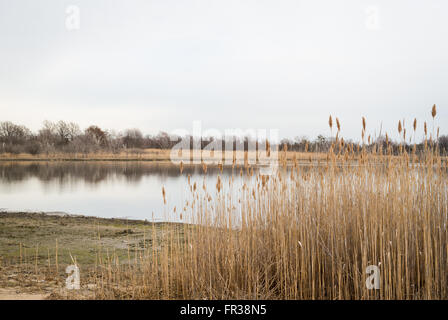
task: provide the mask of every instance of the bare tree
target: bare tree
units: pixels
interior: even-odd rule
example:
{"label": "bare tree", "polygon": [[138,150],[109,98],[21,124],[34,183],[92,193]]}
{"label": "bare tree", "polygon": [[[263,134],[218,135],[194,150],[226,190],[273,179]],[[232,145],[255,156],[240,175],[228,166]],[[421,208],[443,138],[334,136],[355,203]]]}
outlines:
{"label": "bare tree", "polygon": [[127,129],[124,134],[123,137],[123,143],[126,148],[140,148],[143,144],[143,136],[140,130],[138,129]]}
{"label": "bare tree", "polygon": [[92,142],[96,145],[104,147],[108,145],[108,140],[107,133],[97,126],[91,125],[93,126],[91,126],[85,130],[85,135],[92,140]]}
{"label": "bare tree", "polygon": [[0,141],[6,144],[19,144],[24,143],[26,139],[32,135],[31,131],[27,128],[23,126],[17,125],[11,122],[8,121],[0,123]]}

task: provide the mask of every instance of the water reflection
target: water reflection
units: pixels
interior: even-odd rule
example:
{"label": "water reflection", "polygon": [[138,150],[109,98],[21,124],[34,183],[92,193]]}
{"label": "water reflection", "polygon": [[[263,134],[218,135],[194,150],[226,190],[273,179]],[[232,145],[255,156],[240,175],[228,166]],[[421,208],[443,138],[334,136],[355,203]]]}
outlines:
{"label": "water reflection", "polygon": [[[145,175],[155,175],[161,177],[178,177],[180,173],[179,167],[168,163],[134,162],[78,162],[64,161],[62,162],[29,162],[31,163],[8,162],[0,163],[0,179],[2,183],[11,183],[28,179],[32,177],[36,177],[43,182],[54,183],[56,180],[62,186],[74,179],[81,179],[86,182],[95,185],[106,180],[112,180],[121,177],[131,183],[138,183]],[[193,175],[202,175],[203,171],[201,167],[197,166],[184,166],[183,173]],[[207,168],[207,175],[215,175],[219,173],[219,168]],[[230,174],[231,168],[224,168],[223,174]]]}
{"label": "water reflection", "polygon": [[[182,175],[178,166],[167,163],[137,162],[64,162],[0,162],[0,208],[12,211],[54,211],[88,215],[104,217],[123,217],[139,219],[169,220],[174,207],[182,208],[189,197],[188,178],[189,174],[192,182],[197,181],[200,186],[204,181],[209,185],[215,185],[218,173],[226,182],[232,175],[232,168],[224,168],[223,173],[217,168],[208,167],[206,174],[200,166],[184,166]],[[163,185],[167,192],[167,205],[163,204],[161,189]],[[236,178],[240,180],[239,171],[234,173]]]}

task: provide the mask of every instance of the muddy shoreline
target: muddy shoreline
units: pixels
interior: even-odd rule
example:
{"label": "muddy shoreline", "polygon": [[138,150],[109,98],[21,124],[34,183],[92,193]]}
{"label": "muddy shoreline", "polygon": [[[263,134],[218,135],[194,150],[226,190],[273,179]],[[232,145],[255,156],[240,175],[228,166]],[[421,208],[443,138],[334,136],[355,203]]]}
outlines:
{"label": "muddy shoreline", "polygon": [[[182,224],[124,219],[113,219],[92,217],[55,212],[10,212],[0,211],[0,299],[89,299],[94,298],[94,284],[89,283],[89,274],[94,271],[99,259],[106,258],[112,253],[118,257],[122,263],[130,263],[129,256],[152,245],[149,234],[163,239],[163,234],[174,228],[186,228]],[[80,267],[82,274],[82,290],[75,292],[70,292],[65,289],[65,268],[75,262]]]}

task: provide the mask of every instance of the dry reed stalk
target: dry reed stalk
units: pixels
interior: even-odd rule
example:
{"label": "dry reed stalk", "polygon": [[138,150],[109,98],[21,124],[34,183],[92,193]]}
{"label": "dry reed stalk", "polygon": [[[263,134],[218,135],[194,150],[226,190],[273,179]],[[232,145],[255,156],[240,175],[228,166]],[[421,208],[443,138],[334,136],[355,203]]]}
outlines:
{"label": "dry reed stalk", "polygon": [[[322,166],[312,161],[305,165],[286,166],[270,177],[258,174],[252,166],[245,176],[241,167],[240,174],[244,182],[241,186],[230,177],[228,185],[221,174],[217,178],[216,189],[197,188],[194,181],[190,201],[186,206],[189,218],[183,217],[189,223],[172,229],[167,227],[157,236],[154,230],[152,245],[135,254],[134,263],[116,269],[110,261],[102,261],[103,268],[110,270],[100,275],[107,284],[98,293],[98,297],[118,298],[189,299],[448,299],[448,191],[448,173],[438,153],[430,145],[422,158],[410,157],[405,150],[392,158],[388,135],[386,134],[387,154],[383,156],[367,148],[358,151],[358,162],[348,157],[356,152],[352,144],[348,144],[340,156],[331,150]],[[381,278],[379,291],[366,288],[366,268],[371,265],[378,266]],[[111,287],[120,287],[120,295]],[[399,121],[399,134],[404,128]],[[345,146],[341,138],[339,148]],[[366,121],[363,117],[363,134]]]}

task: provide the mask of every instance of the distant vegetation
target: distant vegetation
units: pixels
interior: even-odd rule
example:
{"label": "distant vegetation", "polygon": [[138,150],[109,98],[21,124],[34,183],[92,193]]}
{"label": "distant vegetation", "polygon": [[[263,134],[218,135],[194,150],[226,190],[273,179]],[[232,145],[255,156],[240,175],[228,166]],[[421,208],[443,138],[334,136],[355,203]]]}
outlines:
{"label": "distant vegetation", "polygon": [[[0,123],[0,153],[18,154],[23,153],[32,155],[58,153],[94,153],[99,152],[118,153],[124,151],[134,151],[138,153],[140,149],[170,149],[179,141],[180,137],[171,137],[167,132],[161,132],[156,135],[143,135],[139,129],[128,129],[118,133],[103,129],[97,126],[93,125],[82,131],[76,123],[63,121],[53,122],[45,121],[41,129],[36,133],[24,126],[5,121]],[[417,153],[421,153],[424,149],[424,142],[416,143],[414,137],[410,136],[406,139],[406,132],[403,128],[404,137],[402,142],[394,142],[383,135],[376,137],[363,137],[363,143],[340,140],[347,145],[351,145],[355,152],[362,147],[371,149],[380,145],[385,149],[389,146],[393,154],[398,154],[401,147],[409,151],[415,146]],[[312,140],[305,137],[292,139],[283,139],[280,144],[287,147],[288,151],[305,152],[328,152],[338,137],[326,137],[320,134],[316,139]],[[440,153],[445,155],[448,150],[448,136],[441,136],[436,138]],[[201,148],[203,148],[213,141],[213,137],[202,137]],[[243,143],[246,151],[251,138],[245,137]],[[335,123],[340,127],[339,120]]]}

